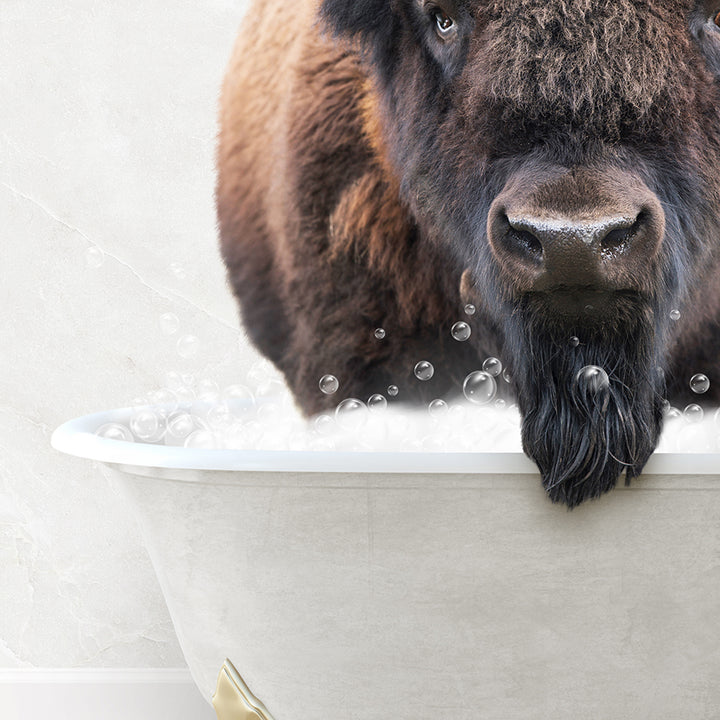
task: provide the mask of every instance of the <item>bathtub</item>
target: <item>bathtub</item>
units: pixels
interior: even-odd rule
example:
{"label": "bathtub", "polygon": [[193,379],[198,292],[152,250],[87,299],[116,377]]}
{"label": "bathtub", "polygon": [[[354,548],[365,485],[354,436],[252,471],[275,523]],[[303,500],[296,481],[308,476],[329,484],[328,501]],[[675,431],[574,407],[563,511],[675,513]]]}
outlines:
{"label": "bathtub", "polygon": [[[134,508],[188,665],[204,698],[215,698],[221,720],[437,720],[498,720],[642,718],[688,720],[720,717],[720,455],[654,454],[641,478],[570,512],[547,501],[534,464],[520,453],[471,454],[212,451],[118,442],[93,435],[105,422],[128,422],[128,409],[74,419],[57,429],[51,441],[57,450],[93,460],[121,487]],[[219,699],[234,691],[239,698],[219,707]]]}

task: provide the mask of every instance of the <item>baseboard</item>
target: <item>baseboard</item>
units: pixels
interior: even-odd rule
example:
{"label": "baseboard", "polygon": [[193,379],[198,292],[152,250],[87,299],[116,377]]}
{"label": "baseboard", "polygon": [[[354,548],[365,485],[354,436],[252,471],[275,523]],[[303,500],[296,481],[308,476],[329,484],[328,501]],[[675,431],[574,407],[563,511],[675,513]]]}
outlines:
{"label": "baseboard", "polygon": [[74,669],[14,668],[0,670],[0,718],[6,720],[96,720],[214,720],[216,716],[209,702],[201,696],[187,668],[80,668]]}

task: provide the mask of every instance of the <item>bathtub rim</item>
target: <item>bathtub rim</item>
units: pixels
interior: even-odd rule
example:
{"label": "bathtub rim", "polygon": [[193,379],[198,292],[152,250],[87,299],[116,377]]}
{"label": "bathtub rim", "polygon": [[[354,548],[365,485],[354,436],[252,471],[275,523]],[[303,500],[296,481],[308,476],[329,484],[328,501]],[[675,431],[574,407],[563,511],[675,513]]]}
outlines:
{"label": "bathtub rim", "polygon": [[[451,474],[486,475],[538,475],[537,465],[521,452],[474,453],[470,452],[375,452],[249,450],[233,449],[191,449],[161,444],[129,442],[103,438],[94,434],[97,428],[108,422],[126,422],[134,409],[128,407],[84,415],[65,422],[54,431],[51,438],[51,447],[63,453],[108,464],[133,468],[152,468],[199,471],[229,471],[315,473]],[[682,453],[656,452],[651,456],[642,475],[693,475],[720,476],[720,453]]]}

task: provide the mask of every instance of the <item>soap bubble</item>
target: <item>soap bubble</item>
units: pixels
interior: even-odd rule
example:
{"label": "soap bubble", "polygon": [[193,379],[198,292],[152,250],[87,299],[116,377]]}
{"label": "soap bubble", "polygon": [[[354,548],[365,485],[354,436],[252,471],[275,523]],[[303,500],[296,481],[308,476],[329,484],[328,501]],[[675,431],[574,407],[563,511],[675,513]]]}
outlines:
{"label": "soap bubble", "polygon": [[447,403],[442,399],[434,399],[429,403],[428,407],[428,411],[431,417],[436,418],[442,417],[446,415],[449,409]]}
{"label": "soap bubble", "polygon": [[676,321],[680,319],[681,315],[680,311],[677,309],[673,309],[670,313],[669,315],[672,320]]}
{"label": "soap bubble", "polygon": [[487,373],[493,377],[496,377],[501,374],[503,368],[502,363],[498,358],[493,357],[489,357],[483,362],[482,369]]}
{"label": "soap bubble", "polygon": [[263,426],[256,420],[251,420],[245,423],[236,422],[224,435],[227,440],[227,445],[234,448],[247,449],[257,449],[263,437]]}
{"label": "soap bubble", "polygon": [[506,406],[506,402],[504,399],[500,398],[495,401],[494,405],[496,409],[500,410],[504,410]]}
{"label": "soap bubble", "polygon": [[186,359],[189,359],[197,355],[200,344],[199,338],[196,336],[189,333],[178,338],[176,345],[177,351],[180,356]]}
{"label": "soap bubble", "polygon": [[505,382],[509,384],[512,383],[512,377],[508,369],[504,369],[502,373],[502,377]]}
{"label": "soap bubble", "polygon": [[582,368],[577,374],[575,378],[575,382],[577,387],[581,392],[585,393],[589,392],[593,394],[597,394],[606,391],[609,387],[609,377],[604,369],[593,365],[589,365]]}
{"label": "soap bubble", "polygon": [[186,412],[178,412],[168,418],[166,432],[165,440],[167,444],[174,444],[178,445],[183,443],[185,438],[198,428],[197,420],[190,414]]}
{"label": "soap bubble", "polygon": [[422,381],[428,381],[433,377],[434,373],[434,367],[430,362],[426,361],[419,361],[414,368],[414,373],[417,378]]}
{"label": "soap bubble", "polygon": [[386,331],[382,328],[378,328],[374,330],[374,335],[376,339],[380,340],[384,339],[386,335]]}
{"label": "soap bubble", "polygon": [[195,401],[196,397],[194,390],[192,388],[184,386],[177,387],[174,391],[179,406],[186,406],[191,404]]}
{"label": "soap bubble", "polygon": [[387,406],[387,401],[385,397],[381,394],[376,393],[370,396],[367,402],[367,406],[370,411],[375,412],[384,410]]}
{"label": "soap bubble", "polygon": [[159,322],[161,330],[164,334],[171,335],[178,331],[180,324],[179,318],[174,313],[165,313],[160,316]]}
{"label": "soap bubble", "polygon": [[161,388],[148,394],[149,403],[155,406],[154,409],[161,417],[165,418],[177,409],[178,405],[178,399],[175,393],[166,388]]}
{"label": "soap bubble", "polygon": [[463,393],[468,400],[479,405],[484,405],[490,402],[494,398],[497,389],[496,382],[493,376],[486,371],[474,371],[465,378],[463,385]]}
{"label": "soap bubble", "polygon": [[247,407],[251,407],[254,402],[253,394],[247,386],[240,384],[233,384],[224,388],[221,394],[222,401],[226,403],[236,403],[241,406]]}
{"label": "soap bubble", "polygon": [[257,408],[256,415],[257,419],[266,426],[273,426],[281,420],[282,410],[278,404],[274,402],[264,402]]}
{"label": "soap bubble", "polygon": [[200,429],[202,430],[196,430],[187,437],[184,442],[184,447],[194,449],[219,449],[223,447],[221,439],[214,433],[208,430]]}
{"label": "soap bubble", "polygon": [[85,253],[85,258],[87,266],[92,269],[97,269],[104,263],[105,255],[103,251],[98,246],[90,246]]}
{"label": "soap bubble", "polygon": [[181,264],[177,262],[170,263],[170,271],[176,278],[180,280],[184,280],[187,276],[186,270]]}
{"label": "soap bubble", "polygon": [[692,391],[698,394],[706,393],[710,386],[710,382],[707,376],[703,374],[698,373],[693,376],[690,381],[690,387]]}
{"label": "soap bubble", "polygon": [[468,315],[474,315],[476,311],[476,306],[470,303],[469,303],[467,304],[466,304],[464,308],[464,312]]}
{"label": "soap bubble", "polygon": [[319,382],[319,387],[322,392],[327,395],[334,394],[339,388],[339,382],[335,375],[327,374],[322,376]]}
{"label": "soap bubble", "polygon": [[229,429],[234,423],[237,420],[226,404],[221,403],[213,406],[208,412],[206,417],[208,424],[213,430],[221,432]]}
{"label": "soap bubble", "polygon": [[314,419],[313,423],[313,427],[316,433],[323,436],[331,435],[334,431],[335,427],[335,422],[331,416],[326,414],[321,414]]}
{"label": "soap bubble", "polygon": [[256,388],[263,383],[277,376],[277,371],[270,361],[263,359],[254,363],[248,371],[246,378],[251,388]]}
{"label": "soap bubble", "polygon": [[399,388],[395,385],[389,385],[387,391],[388,395],[392,397],[396,397],[397,396],[399,392]]}
{"label": "soap bubble", "polygon": [[338,405],[335,412],[335,416],[338,426],[345,430],[352,431],[357,431],[364,425],[367,419],[368,411],[364,403],[358,399],[354,398],[347,398]]}
{"label": "soap bubble", "polygon": [[702,407],[694,403],[687,405],[683,412],[683,417],[690,422],[694,422],[693,423],[702,421],[704,416],[704,412]]}
{"label": "soap bubble", "polygon": [[666,420],[673,420],[682,417],[681,411],[677,408],[669,406],[664,411],[664,415]]}
{"label": "soap bubble", "polygon": [[460,321],[454,324],[451,329],[451,333],[453,338],[458,341],[462,342],[467,340],[471,335],[471,328],[466,322]]}
{"label": "soap bubble", "polygon": [[210,378],[203,378],[198,381],[196,388],[196,395],[199,402],[207,404],[214,404],[219,402],[220,396],[219,384],[214,380]]}
{"label": "soap bubble", "polygon": [[593,305],[589,304],[584,307],[584,310],[586,314],[591,314],[593,313],[595,309]]}
{"label": "soap bubble", "polygon": [[134,413],[130,421],[130,428],[137,439],[145,440],[153,440],[157,439],[161,433],[160,419],[157,413],[149,408],[141,408]]}
{"label": "soap bubble", "polygon": [[579,346],[580,342],[579,338],[577,336],[573,336],[569,339],[569,343],[571,347],[575,348]]}
{"label": "soap bubble", "polygon": [[107,423],[98,428],[95,434],[103,438],[120,441],[133,442],[134,438],[132,432],[125,426],[119,423],[114,423]]}
{"label": "soap bubble", "polygon": [[174,392],[179,388],[185,386],[182,376],[179,372],[175,371],[169,371],[165,373],[164,381],[165,387]]}

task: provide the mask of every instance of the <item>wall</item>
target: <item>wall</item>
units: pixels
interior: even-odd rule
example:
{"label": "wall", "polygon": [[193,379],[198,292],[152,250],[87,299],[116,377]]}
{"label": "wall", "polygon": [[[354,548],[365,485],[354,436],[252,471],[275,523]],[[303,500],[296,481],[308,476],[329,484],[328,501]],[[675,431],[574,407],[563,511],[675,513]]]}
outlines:
{"label": "wall", "polygon": [[[256,358],[238,327],[236,311],[218,254],[213,202],[215,117],[220,81],[246,2],[230,0],[98,3],[91,0],[72,0],[59,4],[2,0],[0,7],[0,227],[2,242],[0,277],[0,668],[67,667],[106,668],[169,668],[185,666],[165,606],[135,523],[124,503],[90,463],[60,455],[49,447],[51,431],[69,417],[128,404],[136,397],[161,386],[169,369],[211,376],[221,383],[239,382]],[[187,332],[201,338],[198,356],[189,360],[177,355],[177,338]],[[167,311],[177,315],[180,327],[174,335],[164,334],[158,319]]]}

